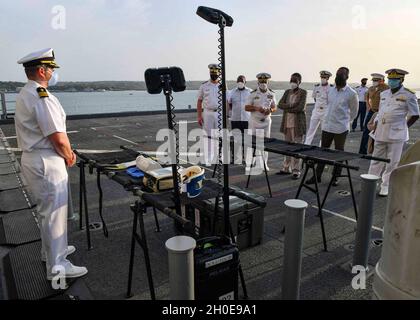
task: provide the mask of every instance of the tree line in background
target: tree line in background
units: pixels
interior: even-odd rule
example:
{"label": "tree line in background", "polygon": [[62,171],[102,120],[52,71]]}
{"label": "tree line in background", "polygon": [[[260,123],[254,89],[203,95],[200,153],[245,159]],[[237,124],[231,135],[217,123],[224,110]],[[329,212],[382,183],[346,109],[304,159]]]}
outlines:
{"label": "tree line in background", "polygon": [[[93,82],[59,82],[56,86],[48,88],[50,91],[63,92],[84,92],[107,91],[146,91],[146,84],[142,81],[95,81]],[[17,92],[26,84],[22,82],[0,82],[0,91],[11,92]],[[289,81],[271,81],[270,86],[273,90],[284,90],[289,88]],[[187,81],[187,90],[198,90],[203,81]],[[316,83],[302,83],[301,87],[311,91]],[[248,81],[247,86],[253,89],[257,88],[257,81]],[[236,87],[236,81],[227,81],[228,89],[232,89]],[[351,86],[355,86],[358,84],[354,84]]]}

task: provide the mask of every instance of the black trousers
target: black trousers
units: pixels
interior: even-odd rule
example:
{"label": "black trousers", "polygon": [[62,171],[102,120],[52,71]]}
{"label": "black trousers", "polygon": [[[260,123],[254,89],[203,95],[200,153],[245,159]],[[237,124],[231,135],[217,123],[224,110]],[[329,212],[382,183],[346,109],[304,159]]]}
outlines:
{"label": "black trousers", "polygon": [[367,129],[367,125],[371,119],[374,113],[373,111],[369,111],[367,114],[364,126],[364,129],[363,133],[359,150],[359,153],[362,154],[366,155],[368,150],[367,150],[369,138],[369,134],[370,132],[368,128]]}
{"label": "black trousers", "polygon": [[242,133],[242,135],[247,128],[248,130],[248,121],[231,121],[231,124],[232,130],[237,129],[239,129]]}
{"label": "black trousers", "polygon": [[357,117],[354,120],[352,126],[353,132],[357,127],[357,126],[359,118],[360,116],[360,123],[361,131],[365,130],[364,129],[365,119],[367,108],[366,102],[359,102],[359,109]]}
{"label": "black trousers", "polygon": [[[344,151],[344,148],[347,136],[348,135],[348,131],[345,132],[340,134],[330,133],[331,132],[322,131],[321,143],[321,147],[326,148],[330,148],[333,142],[334,142],[335,149],[338,150]],[[317,167],[316,172],[318,179],[320,179],[322,175],[325,165],[326,164],[319,164]],[[333,173],[333,175],[341,175],[342,167],[335,167]]]}
{"label": "black trousers", "polygon": [[[245,159],[244,140],[245,132],[248,128],[248,121],[231,121],[231,126],[232,130],[236,129],[241,131],[242,135],[242,159]],[[232,161],[233,160],[235,159],[234,155],[235,149],[234,151],[234,146],[231,146]]]}

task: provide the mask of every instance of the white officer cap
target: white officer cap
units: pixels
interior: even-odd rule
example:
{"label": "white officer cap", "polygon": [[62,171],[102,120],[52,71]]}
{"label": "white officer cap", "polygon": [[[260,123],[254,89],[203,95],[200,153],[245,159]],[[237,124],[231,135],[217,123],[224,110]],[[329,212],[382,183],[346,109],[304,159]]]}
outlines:
{"label": "white officer cap", "polygon": [[378,80],[384,80],[385,76],[379,73],[373,73],[372,75],[371,73],[372,79],[373,81]]}
{"label": "white officer cap", "polygon": [[214,64],[209,64],[208,67],[211,73],[219,73],[221,69],[220,70],[220,66],[218,64],[212,63]]}
{"label": "white officer cap", "polygon": [[31,53],[21,59],[16,63],[21,64],[26,68],[27,67],[42,65],[46,65],[52,68],[59,68],[59,67],[55,62],[55,58],[54,51],[52,48],[48,48],[35,52]]}
{"label": "white officer cap", "polygon": [[387,70],[385,73],[388,75],[388,79],[403,79],[406,77],[404,76],[409,74],[410,73],[401,69],[394,68],[394,69]]}
{"label": "white officer cap", "polygon": [[256,78],[259,80],[267,80],[271,79],[271,75],[268,73],[262,72],[264,73],[261,73],[257,74]]}
{"label": "white officer cap", "polygon": [[328,71],[324,70],[322,71],[320,71],[320,76],[323,77],[331,77],[332,75],[332,73]]}

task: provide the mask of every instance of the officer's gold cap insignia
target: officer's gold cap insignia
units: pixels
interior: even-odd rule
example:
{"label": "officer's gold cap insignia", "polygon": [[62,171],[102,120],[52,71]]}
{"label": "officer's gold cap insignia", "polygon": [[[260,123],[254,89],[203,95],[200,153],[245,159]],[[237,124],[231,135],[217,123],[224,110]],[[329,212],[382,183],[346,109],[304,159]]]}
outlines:
{"label": "officer's gold cap insignia", "polygon": [[49,97],[48,93],[45,88],[41,87],[38,87],[37,90],[38,94],[40,98],[45,98]]}
{"label": "officer's gold cap insignia", "polygon": [[405,75],[410,74],[407,71],[399,69],[389,69],[391,70],[387,70],[386,73],[388,75],[388,79],[404,79],[405,77]]}

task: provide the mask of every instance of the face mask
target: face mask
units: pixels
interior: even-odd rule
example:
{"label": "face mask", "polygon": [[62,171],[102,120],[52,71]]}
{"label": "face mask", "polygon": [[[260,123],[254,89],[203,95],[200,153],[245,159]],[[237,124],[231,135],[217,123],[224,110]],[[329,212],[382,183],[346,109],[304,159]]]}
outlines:
{"label": "face mask", "polygon": [[400,80],[398,79],[389,79],[388,82],[388,84],[391,89],[395,89],[399,87],[401,84]]}
{"label": "face mask", "polygon": [[258,85],[261,91],[267,91],[268,87],[268,84],[264,83],[259,83]]}
{"label": "face mask", "polygon": [[245,84],[242,82],[238,82],[237,84],[239,89],[241,89],[241,90],[245,88]]}
{"label": "face mask", "polygon": [[290,86],[292,90],[294,90],[298,88],[298,84],[293,82],[289,84],[291,85]]}
{"label": "face mask", "polygon": [[210,77],[212,81],[215,81],[220,77],[216,74],[210,74]]}
{"label": "face mask", "polygon": [[52,74],[52,75],[49,81],[48,82],[48,86],[54,86],[58,83],[59,77],[58,73],[55,70]]}
{"label": "face mask", "polygon": [[378,81],[374,81],[373,83],[372,81],[372,86],[375,87],[376,87],[380,84],[379,83]]}
{"label": "face mask", "polygon": [[321,80],[321,84],[324,85],[328,84],[328,80],[323,78]]}

